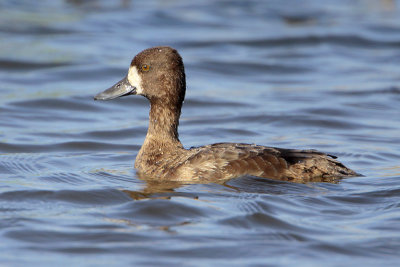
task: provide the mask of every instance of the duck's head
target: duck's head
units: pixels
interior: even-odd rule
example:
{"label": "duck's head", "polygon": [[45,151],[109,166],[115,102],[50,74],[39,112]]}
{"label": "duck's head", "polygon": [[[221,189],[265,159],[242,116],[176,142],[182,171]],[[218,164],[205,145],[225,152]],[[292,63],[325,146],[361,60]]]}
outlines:
{"label": "duck's head", "polygon": [[181,106],[184,99],[186,86],[184,67],[181,57],[177,51],[170,47],[152,47],[141,52],[133,58],[127,76],[117,83],[108,89],[98,94],[93,98],[96,100],[108,100],[128,95],[142,95],[146,97],[153,103],[166,103]]}

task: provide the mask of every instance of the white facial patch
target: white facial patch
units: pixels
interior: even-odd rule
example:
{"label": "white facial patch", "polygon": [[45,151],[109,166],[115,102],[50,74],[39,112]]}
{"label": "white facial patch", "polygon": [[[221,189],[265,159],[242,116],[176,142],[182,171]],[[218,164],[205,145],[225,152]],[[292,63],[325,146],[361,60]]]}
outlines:
{"label": "white facial patch", "polygon": [[141,77],[136,67],[137,66],[131,66],[129,69],[127,78],[129,83],[136,88],[136,93],[137,95],[141,95],[143,94],[142,81]]}

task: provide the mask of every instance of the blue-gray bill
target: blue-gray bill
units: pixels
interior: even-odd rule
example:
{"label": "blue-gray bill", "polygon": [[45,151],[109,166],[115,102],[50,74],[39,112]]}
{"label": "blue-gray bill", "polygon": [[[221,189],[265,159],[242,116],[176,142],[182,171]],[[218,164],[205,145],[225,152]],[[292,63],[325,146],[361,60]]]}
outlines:
{"label": "blue-gray bill", "polygon": [[133,95],[136,94],[136,88],[130,84],[127,78],[128,77],[125,77],[114,85],[106,90],[94,96],[94,100],[110,100],[115,98],[133,94]]}

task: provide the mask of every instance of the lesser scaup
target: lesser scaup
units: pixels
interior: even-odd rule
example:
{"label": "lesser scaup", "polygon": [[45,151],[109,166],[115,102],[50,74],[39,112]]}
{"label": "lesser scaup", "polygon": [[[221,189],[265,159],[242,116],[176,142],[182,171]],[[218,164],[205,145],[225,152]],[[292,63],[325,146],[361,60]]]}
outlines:
{"label": "lesser scaup", "polygon": [[212,181],[228,179],[245,175],[249,175],[274,179],[295,181],[299,182],[313,180],[314,178],[356,176],[358,174],[337,161],[334,156],[313,150],[304,150],[286,149],[239,143],[221,143],[188,149],[184,148],[178,137],[178,127],[182,104],[185,96],[186,84],[184,65],[181,57],[175,49],[168,47],[152,47],[141,52],[133,58],[127,76],[110,88],[95,96],[95,100],[107,100],[128,95],[142,95],[150,101],[149,127],[145,140],[136,158],[135,165],[139,175],[147,178],[162,179],[178,181]]}

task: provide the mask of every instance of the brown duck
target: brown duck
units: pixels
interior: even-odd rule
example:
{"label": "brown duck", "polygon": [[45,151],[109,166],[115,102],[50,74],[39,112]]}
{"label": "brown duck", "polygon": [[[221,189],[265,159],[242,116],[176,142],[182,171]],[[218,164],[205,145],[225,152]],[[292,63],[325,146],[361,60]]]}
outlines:
{"label": "brown duck", "polygon": [[334,156],[313,150],[302,150],[286,149],[239,143],[220,143],[188,149],[184,148],[178,137],[178,127],[182,104],[184,100],[186,88],[184,65],[181,57],[175,49],[168,47],[153,47],[143,51],[133,58],[127,76],[110,88],[95,96],[94,100],[107,100],[129,95],[143,95],[150,101],[149,127],[145,140],[136,158],[135,166],[140,177],[178,181],[197,181],[202,182],[224,180],[245,175],[249,175],[274,179],[295,181],[299,182],[325,178],[353,176],[358,174],[337,161]]}

